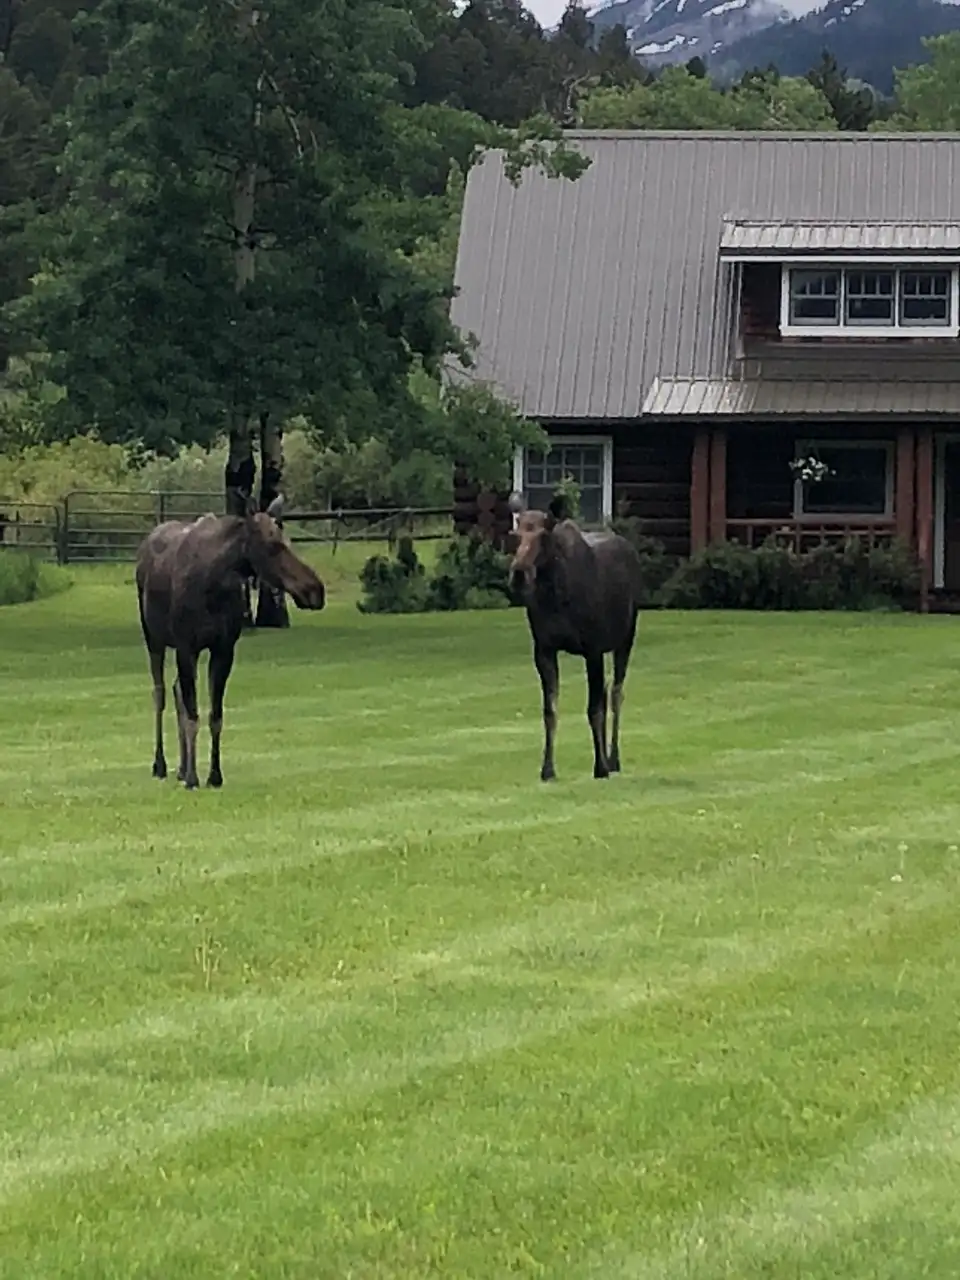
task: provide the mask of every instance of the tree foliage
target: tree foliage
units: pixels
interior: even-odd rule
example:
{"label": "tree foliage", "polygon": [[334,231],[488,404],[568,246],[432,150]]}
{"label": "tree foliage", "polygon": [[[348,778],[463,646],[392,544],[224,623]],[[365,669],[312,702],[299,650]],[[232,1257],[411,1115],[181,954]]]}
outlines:
{"label": "tree foliage", "polygon": [[781,77],[774,69],[750,72],[728,90],[717,86],[685,66],[666,67],[655,80],[626,87],[599,87],[585,96],[580,105],[580,123],[586,127],[606,129],[704,129],[727,130],[764,129],[803,129],[828,131],[838,127],[829,103],[822,92],[805,79]]}
{"label": "tree foliage", "polygon": [[907,131],[960,131],[960,31],[922,41],[931,58],[927,62],[896,72],[896,107],[889,119],[870,127]]}

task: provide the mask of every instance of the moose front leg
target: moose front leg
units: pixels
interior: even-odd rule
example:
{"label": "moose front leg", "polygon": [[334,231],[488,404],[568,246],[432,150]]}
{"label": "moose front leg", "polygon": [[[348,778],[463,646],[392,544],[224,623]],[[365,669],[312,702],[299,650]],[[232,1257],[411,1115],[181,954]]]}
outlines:
{"label": "moose front leg", "polygon": [[588,688],[587,716],[593,738],[594,754],[594,778],[607,778],[610,772],[606,744],[607,712],[607,692],[604,675],[604,660],[602,655],[586,657]]}
{"label": "moose front leg", "polygon": [[196,680],[198,659],[196,654],[178,651],[177,656],[178,679],[183,737],[183,781],[187,789],[196,789],[199,785],[197,771],[196,748],[199,725]]}
{"label": "moose front leg", "polygon": [[543,782],[555,779],[554,754],[554,742],[557,724],[557,704],[559,688],[559,673],[558,660],[556,651],[543,648],[536,648],[534,656],[535,665],[541,682],[543,705],[544,747],[540,777]]}

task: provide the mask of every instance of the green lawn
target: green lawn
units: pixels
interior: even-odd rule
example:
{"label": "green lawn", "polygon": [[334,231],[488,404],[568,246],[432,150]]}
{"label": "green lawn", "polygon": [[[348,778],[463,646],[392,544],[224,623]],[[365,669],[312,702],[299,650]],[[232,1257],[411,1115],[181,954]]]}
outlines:
{"label": "green lawn", "polygon": [[539,693],[520,612],[368,619],[353,609],[351,573],[338,569],[325,613],[295,616],[291,631],[244,638],[228,693],[222,793],[153,782],[150,690],[129,567],[79,571],[69,593],[0,614],[0,1277],[105,1280],[243,1277],[600,1277],[815,1280],[960,1276],[960,619],[904,616],[647,615],[641,622],[625,707],[623,775],[594,782],[582,663],[563,662],[556,784],[539,784]]}

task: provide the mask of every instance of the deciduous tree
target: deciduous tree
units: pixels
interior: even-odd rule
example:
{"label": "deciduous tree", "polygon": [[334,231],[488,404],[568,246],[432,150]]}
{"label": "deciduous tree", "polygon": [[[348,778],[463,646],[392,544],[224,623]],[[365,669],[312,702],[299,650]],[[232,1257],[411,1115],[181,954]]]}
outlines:
{"label": "deciduous tree", "polygon": [[[404,87],[425,41],[423,26],[438,10],[433,0],[103,0],[91,21],[108,60],[103,75],[81,83],[66,117],[66,202],[34,227],[34,243],[44,262],[30,295],[13,309],[23,330],[50,350],[50,377],[67,391],[51,412],[51,425],[60,436],[92,430],[105,438],[168,454],[187,442],[210,442],[226,431],[230,443],[225,479],[228,509],[240,510],[255,488],[255,443],[261,447],[261,504],[269,503],[282,475],[282,421],[297,411],[327,432],[359,432],[407,440],[425,415],[409,379],[416,364],[435,375],[444,356],[462,348],[448,317],[452,280],[424,270],[416,252],[441,215],[412,172],[411,139],[431,125],[405,108]],[[469,123],[433,134],[448,163],[480,142],[507,144],[514,172],[531,162],[574,175],[584,167],[579,159],[549,145],[535,126],[515,135],[485,133]],[[260,623],[284,625],[283,602],[261,596]]]}

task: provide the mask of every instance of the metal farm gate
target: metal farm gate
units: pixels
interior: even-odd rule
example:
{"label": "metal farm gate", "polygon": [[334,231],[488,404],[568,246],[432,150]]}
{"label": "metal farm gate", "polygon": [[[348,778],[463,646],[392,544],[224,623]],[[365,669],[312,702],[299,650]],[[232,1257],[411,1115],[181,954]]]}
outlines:
{"label": "metal farm gate", "polygon": [[[132,562],[142,538],[157,524],[169,519],[193,520],[207,512],[224,513],[224,492],[167,492],[124,490],[78,490],[68,493],[61,504],[38,504],[0,498],[0,546],[14,547],[63,564]],[[391,547],[401,535],[408,534],[421,541],[450,538],[463,513],[457,507],[400,507],[291,512],[283,518],[285,529],[292,543],[337,545],[348,542],[381,542]]]}

